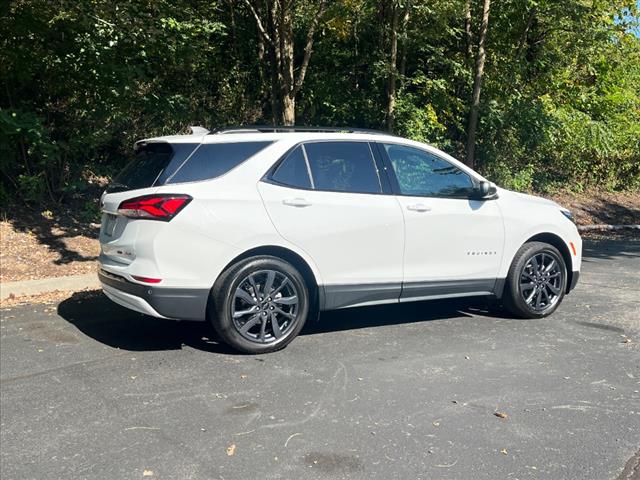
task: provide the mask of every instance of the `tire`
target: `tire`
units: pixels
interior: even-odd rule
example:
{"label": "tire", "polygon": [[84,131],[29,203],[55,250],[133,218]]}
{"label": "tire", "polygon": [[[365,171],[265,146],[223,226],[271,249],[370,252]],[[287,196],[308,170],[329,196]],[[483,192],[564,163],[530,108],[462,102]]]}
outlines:
{"label": "tire", "polygon": [[519,249],[513,260],[506,280],[503,304],[507,311],[519,317],[531,319],[547,317],[555,311],[563,300],[567,286],[567,269],[563,258],[559,251],[552,245],[541,242],[527,242]]}
{"label": "tire", "polygon": [[[210,320],[216,332],[225,343],[242,352],[252,354],[269,353],[283,348],[295,338],[304,326],[309,312],[309,289],[299,271],[285,260],[271,256],[258,256],[243,260],[227,269],[220,277],[212,289],[212,314]],[[265,294],[265,288],[270,289]]]}

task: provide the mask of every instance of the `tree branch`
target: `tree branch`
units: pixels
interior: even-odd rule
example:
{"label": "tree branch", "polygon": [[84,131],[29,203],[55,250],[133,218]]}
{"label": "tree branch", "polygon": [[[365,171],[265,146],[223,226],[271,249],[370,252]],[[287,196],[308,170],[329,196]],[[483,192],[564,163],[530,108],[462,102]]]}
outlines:
{"label": "tree branch", "polygon": [[307,35],[306,44],[304,48],[304,54],[303,58],[291,95],[295,98],[303,83],[311,56],[315,33],[321,18],[324,13],[326,5],[326,0],[321,0],[318,10],[311,23]]}
{"label": "tree branch", "polygon": [[248,6],[256,21],[257,27],[260,33],[267,42],[271,45],[273,45],[273,41],[266,31],[259,16],[257,12],[249,0],[244,0],[245,4]]}

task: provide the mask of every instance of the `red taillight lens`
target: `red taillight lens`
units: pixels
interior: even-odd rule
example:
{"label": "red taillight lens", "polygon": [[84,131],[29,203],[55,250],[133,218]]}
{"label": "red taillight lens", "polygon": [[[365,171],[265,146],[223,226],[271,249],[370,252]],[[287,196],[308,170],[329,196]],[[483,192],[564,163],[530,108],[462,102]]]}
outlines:
{"label": "red taillight lens", "polygon": [[188,195],[160,194],[156,195],[150,195],[138,197],[123,201],[119,206],[118,213],[129,218],[136,218],[169,221],[183,209],[193,198]]}

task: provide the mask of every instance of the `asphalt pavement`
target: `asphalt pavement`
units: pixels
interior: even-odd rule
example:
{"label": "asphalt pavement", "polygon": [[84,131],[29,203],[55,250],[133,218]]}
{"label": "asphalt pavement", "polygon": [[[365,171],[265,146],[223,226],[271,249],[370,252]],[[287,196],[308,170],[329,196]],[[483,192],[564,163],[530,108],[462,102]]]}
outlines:
{"label": "asphalt pavement", "polygon": [[481,298],[350,309],[324,314],[284,351],[260,356],[239,355],[214,340],[207,324],[164,321],[141,316],[117,306],[101,295],[74,295],[55,306],[29,305],[2,311],[0,350],[0,476],[3,480],[20,479],[455,479],[631,479],[640,477],[640,240],[587,243],[581,283],[551,318],[540,320],[516,320],[496,312]]}

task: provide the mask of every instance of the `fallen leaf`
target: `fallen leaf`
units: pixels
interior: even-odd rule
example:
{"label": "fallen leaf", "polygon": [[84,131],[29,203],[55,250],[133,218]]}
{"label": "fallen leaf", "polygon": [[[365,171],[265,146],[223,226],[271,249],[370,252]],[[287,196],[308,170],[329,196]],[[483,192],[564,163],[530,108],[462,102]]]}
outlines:
{"label": "fallen leaf", "polygon": [[232,456],[235,454],[236,446],[235,444],[231,444],[226,450],[227,457],[228,456]]}
{"label": "fallen leaf", "polygon": [[500,451],[500,453],[504,454],[502,455],[507,455],[508,453],[506,448],[502,448]]}
{"label": "fallen leaf", "polygon": [[631,339],[627,337],[621,342],[624,343],[631,343]]}
{"label": "fallen leaf", "polygon": [[505,413],[503,412],[496,412],[495,411],[494,416],[504,419],[508,417],[509,416]]}
{"label": "fallen leaf", "polygon": [[145,469],[143,472],[143,477],[147,477],[155,475],[153,474],[155,473],[151,470]]}

